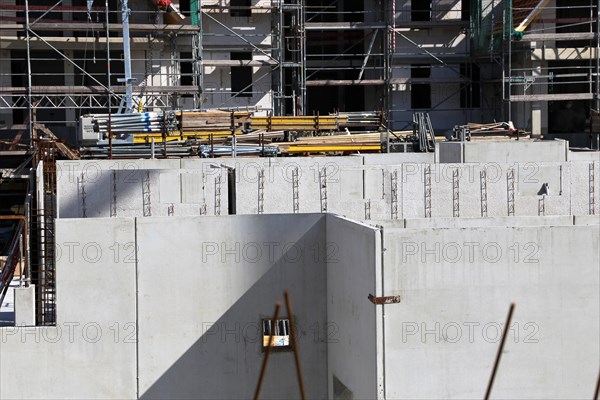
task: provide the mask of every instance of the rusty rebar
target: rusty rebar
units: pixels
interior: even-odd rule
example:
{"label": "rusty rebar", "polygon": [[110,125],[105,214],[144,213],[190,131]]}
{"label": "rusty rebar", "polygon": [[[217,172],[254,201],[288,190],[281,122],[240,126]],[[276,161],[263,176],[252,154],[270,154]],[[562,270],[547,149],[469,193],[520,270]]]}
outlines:
{"label": "rusty rebar", "polygon": [[[264,358],[262,363],[258,381],[254,396],[254,400],[258,400],[262,384],[263,383],[269,356],[271,351],[272,345],[274,328],[279,314],[280,302],[276,300],[275,304],[275,308],[273,317],[271,320],[271,327],[269,335],[269,339],[267,347]],[[264,335],[263,338],[264,341]]]}
{"label": "rusty rebar", "polygon": [[515,304],[511,303],[507,317],[500,345],[497,352],[495,361],[494,365],[488,386],[486,392],[484,399],[488,400],[490,396],[495,377],[499,364],[508,332],[509,330],[510,324],[515,306]]}
{"label": "rusty rebar", "polygon": [[290,328],[290,340],[294,356],[295,363],[298,381],[300,389],[301,399],[305,400],[306,398],[300,361],[298,348],[295,323],[292,312],[291,303],[290,297],[288,291],[284,291],[284,295]]}

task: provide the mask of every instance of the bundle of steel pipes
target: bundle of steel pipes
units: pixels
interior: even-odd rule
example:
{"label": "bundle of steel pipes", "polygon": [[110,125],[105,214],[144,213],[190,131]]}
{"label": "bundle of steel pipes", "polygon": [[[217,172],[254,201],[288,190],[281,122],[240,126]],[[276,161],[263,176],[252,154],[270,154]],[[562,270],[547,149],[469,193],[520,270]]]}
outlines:
{"label": "bundle of steel pipes", "polygon": [[[126,133],[149,132],[162,132],[164,126],[163,122],[164,118],[162,112],[143,112],[145,113],[110,114],[110,118],[108,114],[94,114],[92,115],[95,126],[96,125],[99,132]],[[109,127],[109,119],[110,121],[110,130]]]}

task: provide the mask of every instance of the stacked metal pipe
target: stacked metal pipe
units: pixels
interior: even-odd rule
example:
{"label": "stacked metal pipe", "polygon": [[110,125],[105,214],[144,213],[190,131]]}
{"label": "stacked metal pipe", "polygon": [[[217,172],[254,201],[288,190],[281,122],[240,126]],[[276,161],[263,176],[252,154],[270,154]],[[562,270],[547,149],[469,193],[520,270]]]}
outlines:
{"label": "stacked metal pipe", "polygon": [[163,112],[146,112],[142,113],[114,114],[110,114],[110,130],[109,127],[109,114],[95,114],[92,116],[95,124],[99,132],[125,133],[144,132],[151,132],[160,133],[163,129]]}

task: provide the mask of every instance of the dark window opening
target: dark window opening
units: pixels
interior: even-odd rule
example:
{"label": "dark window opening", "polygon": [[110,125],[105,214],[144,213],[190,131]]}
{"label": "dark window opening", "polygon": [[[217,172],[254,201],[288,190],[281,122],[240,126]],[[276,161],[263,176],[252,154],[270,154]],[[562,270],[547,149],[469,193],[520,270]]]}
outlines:
{"label": "dark window opening", "polygon": [[476,108],[480,107],[480,70],[478,66],[473,64],[460,64],[460,71],[461,77],[470,80],[466,83],[461,84],[460,97],[460,108]]}
{"label": "dark window opening", "polygon": [[416,109],[427,109],[431,108],[431,84],[417,81],[419,78],[423,78],[427,79],[431,77],[431,65],[424,65],[416,64],[411,66],[411,79],[417,82],[415,83],[411,83],[411,108]]}
{"label": "dark window opening", "polygon": [[250,17],[252,13],[251,6],[251,0],[230,0],[230,16],[235,17]]}
{"label": "dark window opening", "polygon": [[411,19],[413,21],[431,21],[431,0],[412,0]]}
{"label": "dark window opening", "polygon": [[[248,66],[233,66],[231,69],[231,85],[232,93],[238,97],[252,97],[252,67]],[[230,55],[231,60],[252,60],[252,52],[232,52]]]}
{"label": "dark window opening", "polygon": [[461,20],[464,21],[468,21],[470,20],[470,16],[471,0],[462,0],[461,7]]}
{"label": "dark window opening", "polygon": [[272,335],[271,347],[278,349],[282,349],[291,348],[290,341],[290,324],[288,319],[280,319],[276,320],[274,326],[271,319],[263,319],[262,323],[263,329],[263,341],[262,345],[263,349],[269,346],[269,339]]}
{"label": "dark window opening", "polygon": [[180,82],[180,86],[190,86],[194,85],[192,53],[187,52],[189,53],[182,52],[180,55],[180,75],[181,73]]}
{"label": "dark window opening", "polygon": [[179,3],[179,10],[184,16],[189,17],[190,15],[191,8],[190,7],[190,0],[180,0]]}

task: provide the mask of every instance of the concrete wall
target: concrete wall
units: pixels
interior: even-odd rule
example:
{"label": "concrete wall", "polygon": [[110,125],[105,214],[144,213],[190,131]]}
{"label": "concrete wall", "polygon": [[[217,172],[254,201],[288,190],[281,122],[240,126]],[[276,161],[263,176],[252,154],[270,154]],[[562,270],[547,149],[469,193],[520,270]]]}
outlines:
{"label": "concrete wall", "polygon": [[[186,217],[58,219],[56,224],[57,252],[57,323],[55,327],[7,327],[0,330],[0,398],[247,398],[253,395],[262,360],[262,318],[271,318],[275,300],[283,300],[283,290],[289,291],[298,328],[300,349],[307,394],[310,398],[326,398],[328,393],[327,350],[332,324],[327,324],[327,264],[332,254],[326,238],[326,216],[319,214],[210,218]],[[271,354],[261,398],[298,398],[293,357],[289,350]],[[285,319],[287,312],[283,307],[279,315]]]}
{"label": "concrete wall", "polygon": [[[587,215],[600,212],[600,164],[589,161],[541,161],[426,163],[419,162],[427,158],[420,154],[412,156],[390,154],[379,157],[240,158],[215,161],[205,159],[112,161],[70,161],[58,163],[58,204],[60,218],[74,218],[85,217],[134,216],[167,216],[226,215],[228,210],[227,170],[222,164],[236,169],[237,214],[294,213],[294,171],[298,171],[298,213],[329,211],[359,220],[382,220],[426,217],[430,211],[432,217],[485,217],[484,206],[487,200],[487,217],[509,216],[509,204],[514,205],[514,216],[563,215]],[[537,157],[560,158],[565,142],[540,142],[536,148],[515,144],[515,161],[525,156],[524,151],[548,150],[548,154]],[[482,174],[485,170],[487,197],[484,195]],[[505,159],[509,156],[500,151],[495,159]],[[514,200],[508,193],[514,182]],[[427,197],[432,205],[426,211]],[[594,170],[593,185],[589,168]],[[547,194],[542,189],[543,185],[548,185]],[[391,212],[396,203],[397,213]],[[590,196],[591,185],[595,189]]]}
{"label": "concrete wall", "polygon": [[328,354],[329,398],[341,398],[339,391],[333,382],[335,378],[352,393],[352,397],[344,398],[369,399],[380,398],[382,383],[377,355],[381,348],[381,311],[367,300],[368,295],[381,296],[381,289],[377,283],[381,269],[381,239],[379,230],[337,217],[327,216],[328,267],[327,272],[327,315],[329,323],[326,334],[329,340]]}
{"label": "concrete wall", "polygon": [[384,224],[384,272],[382,284],[386,294],[402,296],[401,304],[385,305],[385,369],[387,398],[480,398],[484,395],[499,343],[500,336],[510,303],[514,302],[516,307],[492,394],[496,398],[585,398],[592,392],[597,379],[599,354],[599,296],[600,232],[597,226],[478,227],[441,229],[404,229]]}
{"label": "concrete wall", "polygon": [[[325,327],[327,312],[324,294],[326,290],[326,260],[324,256],[325,220],[322,215],[271,215],[261,217],[257,216],[212,218],[154,218],[138,219],[137,229],[139,274],[138,278],[139,302],[139,391],[141,398],[199,398],[216,399],[248,398],[253,395],[262,362],[262,318],[272,317],[275,300],[283,300],[283,290],[290,292],[295,317],[299,327],[299,343],[307,393],[310,398],[325,398],[327,394],[327,341],[315,340],[312,330]],[[273,352],[270,358],[261,398],[298,398],[293,353],[288,352]],[[287,314],[284,305],[279,315],[284,318]]]}
{"label": "concrete wall", "polygon": [[582,156],[577,156],[578,153],[569,152],[569,143],[563,140],[543,141],[508,141],[480,141],[458,142],[440,142],[436,143],[436,162],[445,163],[486,163],[491,162],[504,163],[549,162],[563,162],[568,160],[567,155],[574,154],[573,160],[588,160]]}
{"label": "concrete wall", "polygon": [[57,324],[52,327],[7,327],[0,329],[0,398],[109,399],[135,398],[136,394],[136,295],[135,232],[133,220],[117,219],[90,219],[83,222],[79,220],[56,220],[57,258],[56,272],[57,276]]}

